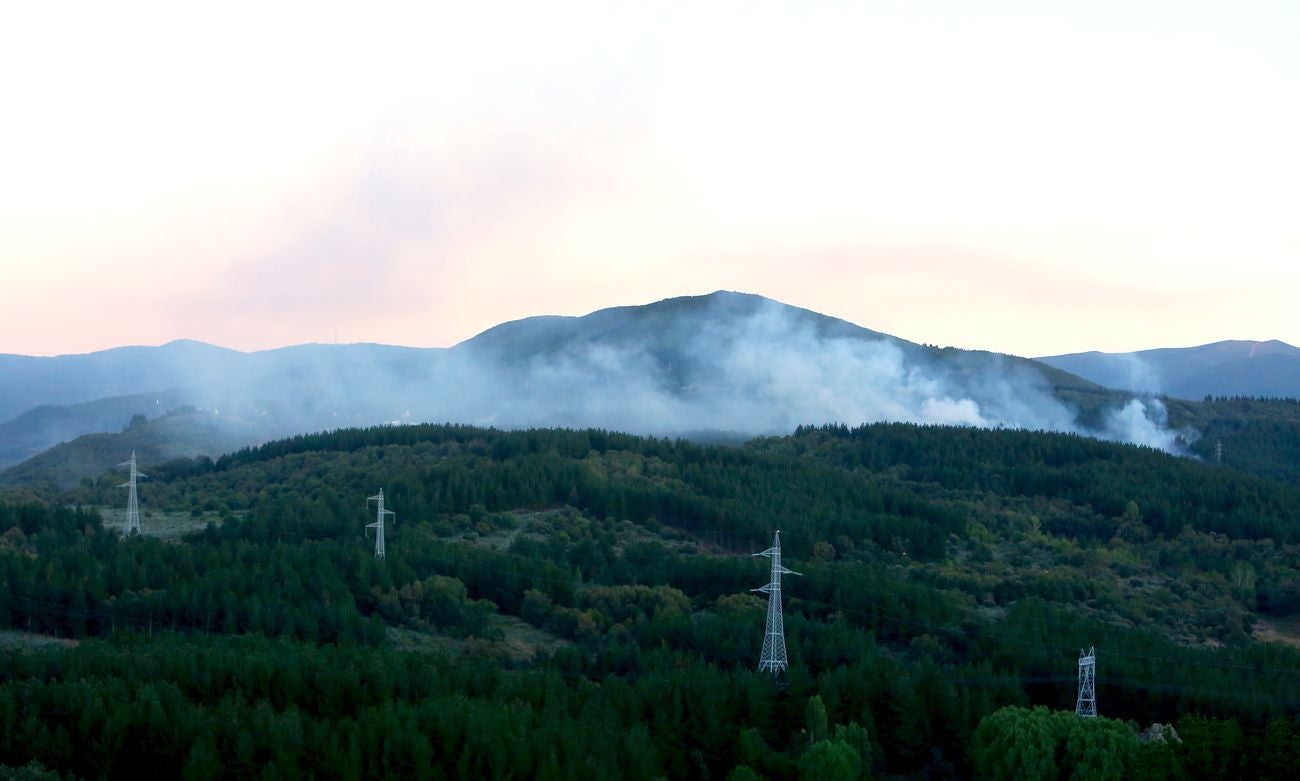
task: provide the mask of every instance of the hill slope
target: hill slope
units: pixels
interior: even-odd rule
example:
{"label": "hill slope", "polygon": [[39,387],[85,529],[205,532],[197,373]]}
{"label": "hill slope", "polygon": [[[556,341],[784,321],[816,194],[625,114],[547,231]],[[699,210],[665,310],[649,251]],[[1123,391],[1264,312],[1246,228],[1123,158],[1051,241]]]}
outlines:
{"label": "hill slope", "polygon": [[68,406],[42,405],[0,424],[0,470],[35,456],[60,443],[69,441],[89,433],[118,432],[124,429],[137,414],[154,418],[188,403],[190,395],[182,390],[159,393],[118,396]]}
{"label": "hill slope", "polygon": [[4,421],[42,405],[64,406],[108,398],[158,392],[173,388],[192,387],[217,382],[239,369],[244,354],[196,341],[177,340],[158,347],[137,346],[116,348],[88,354],[47,357],[0,355],[0,421]]}
{"label": "hill slope", "polygon": [[[357,768],[389,776],[611,778],[835,778],[825,767],[867,769],[873,777],[970,778],[986,752],[1009,761],[1039,748],[1064,768],[1100,751],[1112,777],[1290,778],[1300,701],[1300,650],[1251,638],[1261,621],[1281,626],[1300,613],[1300,491],[1202,463],[1071,435],[893,424],[814,428],[733,448],[587,431],[494,431],[461,426],[387,427],[300,437],[159,472],[140,490],[147,532],[166,522],[160,511],[224,520],[181,540],[119,539],[77,504],[122,500],[112,478],[62,495],[52,508],[0,505],[0,622],[81,642],[2,658],[11,672],[0,684],[0,713],[22,713],[12,740],[0,736],[0,764],[23,765],[32,758],[77,776],[242,774],[274,765],[277,775],[326,776]],[[1102,720],[1060,719],[1060,748],[1017,745],[1014,705],[1072,710],[1079,647],[1096,646]],[[755,671],[767,609],[750,590],[768,581],[769,564],[750,555],[773,545],[776,528],[788,568],[782,602],[789,667],[780,678]],[[365,499],[382,487],[395,513],[384,560],[376,559],[364,527],[374,516]],[[1183,744],[1143,747],[1125,721],[1177,723]],[[107,730],[136,740],[95,740]]]}
{"label": "hill slope", "polygon": [[[233,411],[256,425],[222,432],[222,442],[242,435],[246,444],[289,432],[381,423],[440,420],[509,427],[545,426],[600,427],[652,435],[781,434],[805,423],[895,421],[1070,431],[1177,451],[1194,435],[1168,429],[1158,403],[1134,399],[1034,361],[984,352],[930,348],[757,296],[721,291],[705,296],[675,298],[642,306],[607,309],[576,318],[540,317],[503,324],[448,350],[421,350],[373,345],[309,346],[246,354],[189,343],[52,359],[30,371],[30,383],[66,382],[66,398],[101,387],[116,366],[124,389],[148,382],[192,382],[166,396],[187,405]],[[117,430],[121,422],[104,419],[101,410],[122,407],[118,401],[47,410],[8,424],[24,431],[23,444],[0,449],[22,453],[76,434]],[[20,386],[24,372],[0,363],[0,388]],[[35,430],[31,424],[56,418],[60,425]],[[10,409],[31,398],[19,394],[8,402]]]}
{"label": "hill slope", "polygon": [[367,344],[343,345],[304,345],[246,354],[195,342],[174,342],[156,348],[132,347],[81,356],[46,358],[0,356],[0,410],[25,410],[0,423],[0,470],[59,444],[87,434],[119,432],[137,413],[153,418],[182,406],[230,411],[239,423],[225,428],[221,419],[212,420],[208,427],[219,436],[205,451],[218,455],[217,441],[244,445],[291,433],[350,425],[365,425],[410,418],[410,405],[419,399],[415,389],[430,385],[434,366],[443,351]]}
{"label": "hill slope", "polygon": [[[180,407],[152,420],[137,419],[120,432],[88,434],[55,446],[21,463],[0,472],[0,487],[22,487],[48,495],[51,489],[67,489],[84,479],[99,476],[108,466],[119,463],[124,454],[136,453],[139,463],[148,467],[178,458],[212,457],[270,439],[272,434],[258,419],[216,414],[210,409]],[[292,432],[280,431],[281,436]]]}
{"label": "hill slope", "polygon": [[454,356],[474,376],[490,378],[491,386],[475,388],[460,420],[501,425],[590,425],[662,435],[719,428],[758,434],[787,432],[802,423],[892,420],[1060,430],[1091,429],[1100,434],[1147,441],[1151,432],[1121,432],[1112,414],[1126,402],[1124,396],[1072,375],[1020,358],[981,352],[926,347],[806,310],[751,295],[721,291],[705,296],[677,298],[637,307],[621,307],[574,318],[531,318],[498,326],[454,348]]}
{"label": "hill slope", "polygon": [[368,344],[327,345],[309,344],[245,353],[191,340],[179,340],[155,347],[136,346],[117,348],[88,354],[47,357],[0,355],[0,422],[42,405],[63,406],[128,395],[156,393],[172,389],[186,389],[196,394],[185,402],[209,405],[224,398],[236,403],[258,398],[258,385],[274,388],[286,383],[303,393],[312,382],[318,390],[328,390],[330,382],[369,371],[382,379],[424,379],[429,362],[443,350]]}

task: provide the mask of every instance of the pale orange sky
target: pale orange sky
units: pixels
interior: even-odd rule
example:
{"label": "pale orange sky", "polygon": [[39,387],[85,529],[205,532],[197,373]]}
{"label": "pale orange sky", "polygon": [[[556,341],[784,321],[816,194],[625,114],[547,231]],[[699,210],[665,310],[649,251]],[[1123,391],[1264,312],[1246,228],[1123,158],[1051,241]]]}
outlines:
{"label": "pale orange sky", "polygon": [[1187,345],[1230,338],[1300,340],[1300,195],[1300,52],[1300,10],[1292,3],[1095,2],[1053,12],[1036,3],[883,3],[471,4],[223,4],[201,14],[171,2],[33,6],[7,13],[0,38],[0,353],[55,354],[193,338],[245,350],[333,340],[447,346],[502,321],[539,314],[570,314],[722,289],[754,292],[916,341],[1029,355]]}

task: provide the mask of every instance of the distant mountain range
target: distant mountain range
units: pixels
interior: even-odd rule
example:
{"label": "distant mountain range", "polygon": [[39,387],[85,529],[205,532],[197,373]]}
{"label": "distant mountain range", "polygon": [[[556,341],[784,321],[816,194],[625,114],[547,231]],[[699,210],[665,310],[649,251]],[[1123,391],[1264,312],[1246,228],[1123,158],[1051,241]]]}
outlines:
{"label": "distant mountain range", "polygon": [[[0,470],[44,453],[40,459],[0,473],[0,485],[52,479],[64,483],[97,474],[138,449],[142,462],[220,452],[300,432],[384,423],[447,421],[506,427],[558,426],[607,428],[652,435],[707,437],[786,433],[801,423],[899,421],[1068,431],[1180,451],[1197,433],[1168,427],[1163,406],[1104,386],[1150,390],[1072,368],[1071,355],[1040,362],[1001,354],[924,346],[827,316],[753,295],[720,291],[709,295],[668,299],[648,305],[604,309],[582,317],[534,317],[502,324],[452,348],[420,349],[369,344],[296,346],[250,354],[190,341],[49,358],[0,355]],[[1280,348],[1267,353],[1285,360],[1294,356]],[[1084,370],[1106,362],[1080,362]],[[1200,421],[1180,408],[1183,419]]]}
{"label": "distant mountain range", "polygon": [[180,407],[192,407],[228,421],[237,421],[245,444],[303,431],[351,425],[368,425],[401,417],[402,410],[378,404],[374,386],[427,380],[432,364],[429,357],[444,351],[374,345],[304,345],[248,354],[184,339],[155,347],[123,347],[90,354],[52,357],[0,356],[0,469],[38,454],[54,445],[85,434],[121,431],[136,414],[153,419]]}
{"label": "distant mountain range", "polygon": [[1234,396],[1283,398],[1300,398],[1300,348],[1278,341],[1238,341],[1219,342],[1195,347],[1154,349],[1127,353],[1089,352],[1043,357],[1039,361],[1111,388],[1197,400],[1209,396]]}

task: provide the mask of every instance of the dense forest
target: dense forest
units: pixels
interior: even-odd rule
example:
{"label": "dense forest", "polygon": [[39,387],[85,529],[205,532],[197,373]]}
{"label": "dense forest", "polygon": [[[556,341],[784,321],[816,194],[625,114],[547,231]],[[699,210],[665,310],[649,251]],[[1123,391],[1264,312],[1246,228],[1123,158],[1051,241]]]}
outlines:
{"label": "dense forest", "polygon": [[1232,469],[1287,482],[1300,487],[1300,399],[1293,398],[1213,397],[1207,396],[1200,403],[1166,398],[1171,426],[1190,428],[1198,434],[1190,446],[1191,452],[1208,461],[1214,461]]}
{"label": "dense forest", "polygon": [[[1300,747],[1300,650],[1291,643],[1300,613],[1300,490],[1289,481],[1072,435],[887,424],[809,428],[736,446],[641,438],[595,430],[496,431],[462,426],[397,426],[300,436],[227,455],[149,465],[141,493],[145,535],[120,537],[121,473],[110,473],[53,498],[12,493],[0,502],[0,654],[0,764],[39,777],[282,777],[816,779],[901,778],[1290,778]],[[783,589],[790,668],[778,676],[756,671],[763,632],[768,561],[751,555],[770,546],[778,529],[789,575]],[[1096,647],[1099,719],[1073,715],[1078,653]],[[375,512],[364,500],[381,487],[395,513],[382,560],[364,531]],[[1138,733],[1154,723],[1173,724],[1179,739],[1144,741]]]}

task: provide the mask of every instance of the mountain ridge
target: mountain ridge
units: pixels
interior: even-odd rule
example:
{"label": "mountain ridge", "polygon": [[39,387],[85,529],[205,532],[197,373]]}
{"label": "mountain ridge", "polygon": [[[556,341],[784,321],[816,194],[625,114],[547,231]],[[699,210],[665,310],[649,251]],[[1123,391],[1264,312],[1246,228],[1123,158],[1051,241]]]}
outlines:
{"label": "mountain ridge", "polygon": [[[0,365],[1,410],[18,405],[5,388],[41,386],[66,375],[63,398],[90,395],[107,383],[129,390],[152,383],[135,394],[166,394],[173,405],[235,412],[247,444],[293,433],[396,422],[447,421],[508,428],[593,427],[659,436],[706,431],[764,435],[786,433],[803,424],[897,421],[1067,431],[1181,452],[1196,435],[1168,427],[1163,406],[1151,399],[1135,399],[1048,364],[1005,354],[921,345],[810,310],[747,293],[717,292],[599,310],[577,317],[546,315],[501,323],[449,348],[413,348],[390,345],[302,345],[245,353],[189,340],[169,342],[151,354],[173,363],[149,372],[150,348],[137,347],[52,361],[33,381]],[[81,434],[120,432],[132,417],[102,398],[42,413],[65,422],[42,444],[30,429],[24,433],[27,452]],[[21,420],[0,421],[0,430],[18,431]],[[75,376],[78,364],[90,367],[84,377]]]}
{"label": "mountain ridge", "polygon": [[1189,399],[1199,399],[1209,396],[1300,397],[1300,348],[1272,338],[1264,341],[1246,340],[1226,340],[1182,348],[1155,348],[1131,352],[1111,353],[1095,351],[1040,357],[1036,360],[1086,378],[1106,386],[1141,393],[1154,393]]}

